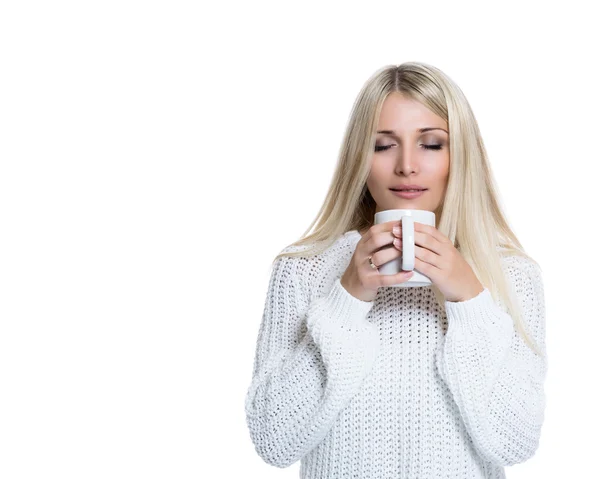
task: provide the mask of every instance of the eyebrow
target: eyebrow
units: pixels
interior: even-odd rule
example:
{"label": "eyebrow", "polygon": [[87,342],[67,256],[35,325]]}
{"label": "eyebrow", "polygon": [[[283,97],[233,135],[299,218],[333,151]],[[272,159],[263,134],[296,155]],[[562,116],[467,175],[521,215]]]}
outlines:
{"label": "eyebrow", "polygon": [[[433,130],[442,130],[448,133],[448,131],[442,128],[432,127],[424,127],[426,128],[421,128],[417,130],[417,131],[421,133]],[[379,130],[381,131],[377,131],[377,133],[387,134],[391,134],[395,135],[394,131],[392,130]]]}

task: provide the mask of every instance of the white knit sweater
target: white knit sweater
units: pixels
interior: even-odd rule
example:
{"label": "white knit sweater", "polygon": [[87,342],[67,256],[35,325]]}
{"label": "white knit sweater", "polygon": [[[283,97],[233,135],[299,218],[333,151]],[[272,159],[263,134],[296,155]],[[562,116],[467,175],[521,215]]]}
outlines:
{"label": "white knit sweater", "polygon": [[539,267],[523,257],[512,256],[502,259],[507,277],[514,283],[528,329],[544,353],[544,360],[531,351],[514,329],[512,318],[496,303],[487,288],[476,297],[463,302],[445,302],[446,312],[440,310],[431,287],[381,287],[373,302],[358,300],[339,283],[361,236],[354,229],[341,236],[330,248],[313,258],[278,258],[273,267],[257,342],[252,381],[244,401],[249,434],[259,456],[269,464],[283,468],[300,461],[300,478],[362,479],[505,478],[504,467],[531,459],[538,447],[545,409],[544,381],[547,369],[545,342],[545,310],[543,286]]}

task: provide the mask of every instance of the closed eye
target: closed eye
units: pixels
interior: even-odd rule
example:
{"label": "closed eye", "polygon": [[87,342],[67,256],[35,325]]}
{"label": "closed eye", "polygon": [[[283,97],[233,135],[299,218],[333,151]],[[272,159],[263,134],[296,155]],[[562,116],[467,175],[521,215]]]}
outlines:
{"label": "closed eye", "polygon": [[[426,149],[435,150],[440,150],[442,149],[442,145],[438,144],[434,144],[430,145],[423,144],[419,146],[421,146]],[[375,148],[375,152],[384,151],[396,145],[376,145]]]}

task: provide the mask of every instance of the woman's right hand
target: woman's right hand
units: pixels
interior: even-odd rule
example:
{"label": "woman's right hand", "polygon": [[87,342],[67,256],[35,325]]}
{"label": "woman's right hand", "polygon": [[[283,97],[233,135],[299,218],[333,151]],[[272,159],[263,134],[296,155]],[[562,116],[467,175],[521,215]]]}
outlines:
{"label": "woman's right hand", "polygon": [[[369,264],[368,256],[372,256],[372,262],[378,267],[401,256],[402,239],[399,239],[400,245],[397,249],[393,244],[394,237],[392,228],[398,224],[402,228],[401,221],[395,220],[371,226],[358,242],[352,258],[348,267],[341,278],[341,284],[353,296],[363,301],[373,301],[376,296],[379,287],[393,285],[408,281],[415,271],[402,271],[393,275],[385,275],[381,274]],[[378,250],[387,245],[391,245],[391,247]]]}

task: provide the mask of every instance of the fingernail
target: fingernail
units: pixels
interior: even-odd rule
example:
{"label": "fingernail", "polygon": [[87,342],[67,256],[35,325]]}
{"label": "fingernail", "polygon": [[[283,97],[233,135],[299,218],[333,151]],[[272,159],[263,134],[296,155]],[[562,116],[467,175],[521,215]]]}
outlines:
{"label": "fingernail", "polygon": [[393,243],[396,247],[400,248],[400,240],[397,238],[396,237],[393,241]]}
{"label": "fingernail", "polygon": [[396,234],[400,234],[400,227],[397,225],[393,227],[393,233]]}

